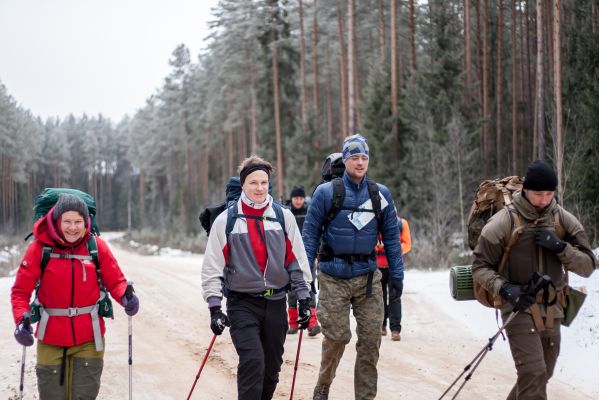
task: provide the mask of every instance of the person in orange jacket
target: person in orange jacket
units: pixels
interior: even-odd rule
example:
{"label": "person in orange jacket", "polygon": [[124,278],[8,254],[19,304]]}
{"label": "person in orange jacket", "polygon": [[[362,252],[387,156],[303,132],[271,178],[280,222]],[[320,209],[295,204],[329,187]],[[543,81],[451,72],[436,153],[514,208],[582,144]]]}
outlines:
{"label": "person in orange jacket", "polygon": [[[393,281],[389,279],[389,269],[387,259],[385,255],[384,247],[380,236],[378,242],[375,248],[377,265],[382,274],[382,278],[381,282],[382,286],[384,303],[384,318],[382,328],[382,336],[387,335],[387,321],[389,316],[391,335],[392,341],[400,341],[402,309],[401,304],[401,297],[403,289],[403,281]],[[412,246],[410,231],[408,223],[405,219],[398,217],[398,224],[400,232],[400,237],[402,253],[404,255],[410,251]]]}

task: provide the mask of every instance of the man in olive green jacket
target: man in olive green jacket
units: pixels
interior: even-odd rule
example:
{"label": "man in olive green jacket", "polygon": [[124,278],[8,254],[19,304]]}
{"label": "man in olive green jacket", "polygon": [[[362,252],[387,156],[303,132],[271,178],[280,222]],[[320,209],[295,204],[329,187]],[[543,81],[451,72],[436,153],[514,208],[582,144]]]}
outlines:
{"label": "man in olive green jacket", "polygon": [[[512,205],[497,212],[485,226],[474,251],[473,278],[494,296],[499,296],[506,302],[502,308],[502,317],[505,321],[513,310],[518,312],[515,318],[507,325],[506,330],[517,373],[517,382],[508,396],[507,400],[547,400],[546,385],[553,373],[560,349],[560,328],[563,311],[561,304],[563,300],[562,291],[566,284],[568,270],[585,277],[590,276],[597,267],[597,260],[591,250],[588,239],[580,222],[570,213],[557,204],[554,195],[557,185],[557,177],[551,166],[539,159],[528,166],[522,190],[514,193]],[[535,297],[527,293],[525,286],[535,272],[549,276],[558,294],[556,302],[544,300],[541,295]],[[510,249],[507,261],[500,274],[499,265],[509,238],[517,227],[521,231]]]}

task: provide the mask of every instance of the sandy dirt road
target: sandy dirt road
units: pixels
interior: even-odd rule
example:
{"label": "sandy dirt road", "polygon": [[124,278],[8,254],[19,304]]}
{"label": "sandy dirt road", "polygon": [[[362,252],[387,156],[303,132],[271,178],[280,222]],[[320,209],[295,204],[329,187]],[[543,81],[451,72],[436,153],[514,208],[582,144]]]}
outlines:
{"label": "sandy dirt road", "polygon": [[[111,246],[127,277],[133,280],[141,302],[141,311],[133,319],[133,390],[135,399],[186,399],[212,336],[209,326],[209,314],[200,292],[201,257],[168,258],[143,256]],[[403,296],[403,330],[401,342],[392,342],[388,336],[383,338],[379,367],[379,386],[377,399],[437,399],[446,388],[487,342],[486,336],[475,337],[465,328],[432,306],[425,294],[412,292],[409,287]],[[227,331],[217,339],[191,399],[237,399],[236,376],[237,357]],[[115,320],[107,322],[105,365],[99,399],[128,399],[127,317],[118,305]],[[22,348],[17,345],[12,335],[13,325],[9,299],[13,278],[1,278],[0,293],[3,300],[0,304],[0,399],[17,399]],[[516,378],[512,363],[505,352],[491,351],[463,390],[458,399],[504,399]],[[303,335],[294,399],[311,399],[320,361],[321,335],[313,338]],[[353,380],[355,345],[355,336],[347,347],[331,389],[330,400],[354,398]],[[298,335],[289,335],[285,345],[284,363],[274,399],[289,399]],[[548,388],[552,399],[590,399],[594,398],[554,378]],[[28,348],[25,380],[24,399],[37,399],[34,347]]]}

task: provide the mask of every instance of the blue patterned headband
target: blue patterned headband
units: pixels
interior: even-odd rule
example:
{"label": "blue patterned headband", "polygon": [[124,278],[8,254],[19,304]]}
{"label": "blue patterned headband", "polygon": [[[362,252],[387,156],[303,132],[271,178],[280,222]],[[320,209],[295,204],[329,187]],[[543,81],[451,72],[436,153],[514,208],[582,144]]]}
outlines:
{"label": "blue patterned headband", "polygon": [[342,158],[344,162],[350,157],[354,155],[359,154],[365,155],[369,158],[369,149],[366,138],[359,134],[356,134],[348,137],[344,140],[342,152],[343,154]]}

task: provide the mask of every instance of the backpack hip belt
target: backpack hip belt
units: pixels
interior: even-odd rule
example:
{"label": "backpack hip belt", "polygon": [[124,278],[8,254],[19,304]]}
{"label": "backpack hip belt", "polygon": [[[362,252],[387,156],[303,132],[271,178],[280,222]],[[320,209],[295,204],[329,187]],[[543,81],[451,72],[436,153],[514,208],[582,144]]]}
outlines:
{"label": "backpack hip belt", "polygon": [[98,312],[99,308],[99,303],[106,295],[105,291],[101,291],[98,300],[95,304],[89,306],[83,307],[57,308],[46,308],[38,302],[37,297],[35,301],[40,307],[41,318],[38,327],[38,340],[43,340],[48,321],[50,316],[54,316],[73,317],[86,314],[90,314],[91,315],[96,351],[103,351],[103,344],[99,320],[99,316]]}

